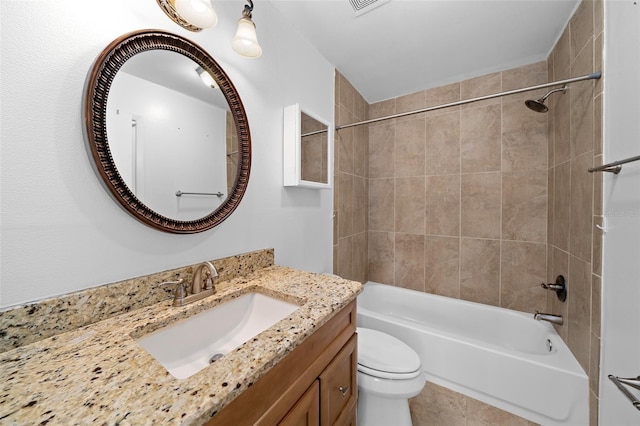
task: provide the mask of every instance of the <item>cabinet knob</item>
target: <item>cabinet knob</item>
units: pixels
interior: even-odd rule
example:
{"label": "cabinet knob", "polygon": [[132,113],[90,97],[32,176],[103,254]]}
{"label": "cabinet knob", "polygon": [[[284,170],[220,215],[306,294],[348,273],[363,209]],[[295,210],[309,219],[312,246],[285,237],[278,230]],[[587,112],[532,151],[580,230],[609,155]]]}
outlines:
{"label": "cabinet knob", "polygon": [[346,396],[350,388],[349,386],[343,387],[344,386],[339,386],[338,390],[341,392],[342,396]]}

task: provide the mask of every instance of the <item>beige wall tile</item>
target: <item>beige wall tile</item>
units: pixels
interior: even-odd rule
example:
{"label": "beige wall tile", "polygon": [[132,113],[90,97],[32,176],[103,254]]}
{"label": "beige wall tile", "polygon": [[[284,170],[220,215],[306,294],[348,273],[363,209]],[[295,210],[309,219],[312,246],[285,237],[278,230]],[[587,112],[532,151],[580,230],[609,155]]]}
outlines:
{"label": "beige wall tile", "polygon": [[591,310],[591,278],[590,265],[586,262],[574,256],[570,256],[569,260],[568,293],[567,303],[568,307],[568,345],[584,370],[589,371]]}
{"label": "beige wall tile", "polygon": [[[553,253],[553,274],[548,282],[555,282],[555,280],[558,275],[562,275],[568,284],[566,285],[570,286],[569,277],[569,254],[566,252],[554,247],[550,247]],[[568,342],[568,330],[569,332],[568,319],[569,313],[568,302],[561,303],[554,294],[551,298],[551,306],[548,312],[553,314],[560,315],[564,318],[564,325],[555,327],[565,342]],[[571,287],[568,287],[568,298],[573,296]]]}
{"label": "beige wall tile", "polygon": [[602,245],[603,231],[597,226],[603,227],[603,218],[600,216],[593,216],[592,243],[592,256],[591,260],[592,268],[592,273],[601,276],[602,274]]}
{"label": "beige wall tile", "polygon": [[496,171],[500,171],[501,165],[501,105],[492,105],[483,107],[464,110],[461,114],[460,130],[461,148],[461,169],[462,173]]}
{"label": "beige wall tile", "polygon": [[465,174],[461,175],[461,221],[460,234],[464,237],[490,238],[499,239],[501,232],[501,175],[498,171],[489,173],[479,173]]}
{"label": "beige wall tile", "polygon": [[[426,90],[425,95],[426,106],[436,106],[454,102],[461,100],[460,87],[460,83],[453,83],[450,84]],[[436,115],[444,113],[448,113],[459,110],[459,107],[454,107],[441,110],[436,110],[426,115]]]}
{"label": "beige wall tile", "polygon": [[393,232],[395,227],[394,209],[395,191],[395,182],[393,178],[384,178],[382,179],[369,179],[369,222],[368,226],[369,230],[380,231],[386,231]]}
{"label": "beige wall tile", "polygon": [[354,150],[354,136],[355,132],[354,128],[347,128],[337,132],[334,141],[336,155],[338,162],[336,169],[339,172],[353,174],[354,168],[354,156],[353,158]]}
{"label": "beige wall tile", "polygon": [[395,149],[394,145],[395,131],[395,126],[391,124],[380,124],[382,125],[369,126],[369,178],[393,177],[395,172]]}
{"label": "beige wall tile", "polygon": [[535,242],[545,242],[547,221],[546,215],[547,209],[547,175],[538,171],[520,171],[516,172],[503,173],[502,185],[502,239]]}
{"label": "beige wall tile", "polygon": [[353,158],[353,171],[356,176],[368,177],[368,164],[369,160],[368,145],[368,130],[366,126],[359,126],[354,129]]}
{"label": "beige wall tile", "polygon": [[594,81],[594,95],[602,94],[603,92],[605,76],[604,75],[604,69],[602,53],[604,49],[604,36],[605,35],[601,34],[595,38],[594,43],[594,63],[592,72],[601,71],[602,74],[600,79]]}
{"label": "beige wall tile", "polygon": [[589,387],[592,393],[594,393],[597,397],[599,394],[599,389],[600,351],[600,338],[591,333],[590,359],[590,363],[588,372],[589,378]]}
{"label": "beige wall tile", "polygon": [[570,77],[569,73],[570,71],[569,67],[571,60],[570,43],[571,31],[570,26],[567,26],[558,41],[553,51],[554,61],[554,80],[560,80],[565,79]]}
{"label": "beige wall tile", "polygon": [[395,177],[416,176],[424,176],[425,172],[425,144],[426,128],[424,116],[420,116],[396,122],[395,139]]}
{"label": "beige wall tile", "polygon": [[570,207],[571,213],[569,243],[569,252],[587,262],[591,262],[592,231],[593,227],[592,223],[593,189],[593,178],[594,174],[587,171],[592,164],[593,154],[589,152],[578,157],[571,162],[571,186]]}
{"label": "beige wall tile", "polygon": [[351,256],[352,266],[352,276],[348,278],[360,282],[366,282],[368,279],[367,269],[368,271],[368,261],[367,256],[368,252],[367,241],[367,232],[362,232],[350,237],[352,240],[351,248],[352,252]]}
{"label": "beige wall tile", "polygon": [[367,213],[368,209],[368,188],[367,181],[364,177],[354,176],[353,179],[353,224],[352,233],[356,234],[365,233],[367,230],[367,221],[368,217]]}
{"label": "beige wall tile", "polygon": [[553,233],[554,213],[553,206],[554,208],[553,198],[555,191],[554,187],[555,183],[555,168],[549,168],[547,176],[547,237],[546,242],[552,245],[553,241]]}
{"label": "beige wall tile", "polygon": [[604,0],[593,0],[594,8],[594,35],[599,35],[603,32],[604,28]]}
{"label": "beige wall tile", "polygon": [[571,156],[571,124],[570,122],[571,96],[568,89],[565,93],[559,92],[552,95],[550,112],[552,113],[553,118],[554,161],[556,166],[569,160]]}
{"label": "beige wall tile", "polygon": [[411,177],[409,178],[396,178],[395,183],[395,231],[405,233],[424,235],[425,231],[425,177]]}
{"label": "beige wall tile", "polygon": [[524,107],[521,102],[502,103],[502,171],[529,170],[547,170],[548,152],[547,154],[548,135],[547,115],[534,112]]}
{"label": "beige wall tile", "polygon": [[368,235],[368,249],[369,279],[372,281],[392,285],[394,284],[394,260],[395,242],[394,233],[388,232],[376,232],[370,231]]}
{"label": "beige wall tile", "polygon": [[339,238],[347,237],[353,233],[354,198],[353,185],[354,176],[343,172],[338,174],[338,179],[340,188],[340,192],[338,195],[338,204],[337,208],[339,212],[339,222],[338,233]]}
{"label": "beige wall tile", "polygon": [[337,274],[342,277],[346,279],[350,279],[353,275],[353,271],[352,266],[353,266],[352,257],[353,252],[352,241],[350,237],[340,238],[338,242]]}
{"label": "beige wall tile", "polygon": [[570,211],[571,184],[570,179],[571,166],[570,162],[566,162],[555,167],[555,173],[553,203],[554,203],[553,244],[557,247],[567,251],[569,247]]}
{"label": "beige wall tile", "polygon": [[460,240],[456,237],[443,237],[426,235],[425,240],[425,291],[429,293],[456,298],[460,298],[460,255],[459,250]]}
{"label": "beige wall tile", "polygon": [[495,306],[499,306],[500,276],[500,241],[479,239],[461,238],[460,254],[460,297],[463,299]]}
{"label": "beige wall tile", "polygon": [[425,233],[434,235],[459,236],[460,230],[460,175],[454,175],[426,176],[425,217]]}
{"label": "beige wall tile", "polygon": [[427,117],[426,122],[426,174],[447,174],[460,172],[460,116],[459,112],[448,113]]}
{"label": "beige wall tile", "polygon": [[571,19],[569,24],[571,31],[571,59],[573,60],[590,40],[593,35],[594,26],[593,25],[593,5],[592,0],[583,0],[578,7]]}
{"label": "beige wall tile", "polygon": [[592,283],[591,306],[591,331],[593,335],[599,338],[601,335],[601,297],[602,287],[601,278],[593,273],[592,276]]}
{"label": "beige wall tile", "polygon": [[[592,150],[594,145],[594,83],[590,81],[572,85],[569,91],[571,106],[570,110],[571,148],[571,154],[572,158]],[[571,73],[578,76],[592,72],[593,66],[593,49],[591,40],[571,65]]]}
{"label": "beige wall tile", "polygon": [[602,121],[602,106],[603,96],[599,94],[594,100],[594,120],[593,124],[594,149],[594,155],[597,156],[603,154],[603,144]]}
{"label": "beige wall tile", "polygon": [[395,233],[395,285],[401,287],[419,291],[424,291],[424,275],[425,271],[424,256],[424,236],[399,233]]}
{"label": "beige wall tile", "polygon": [[[461,92],[461,99],[469,99],[501,92],[502,88],[501,73],[498,72],[465,80],[461,82],[460,90]],[[501,100],[500,98],[495,98],[493,99],[485,100],[462,106],[463,109],[496,104],[500,104]]]}
{"label": "beige wall tile", "polygon": [[425,108],[426,104],[426,91],[420,91],[415,93],[409,94],[396,98],[396,113],[400,113],[414,111],[420,109]]}
{"label": "beige wall tile", "polygon": [[368,119],[373,119],[377,118],[384,117],[396,114],[396,100],[395,98],[371,104],[369,107],[369,114]]}
{"label": "beige wall tile", "polygon": [[[547,61],[540,61],[535,63],[508,70],[502,72],[502,91],[506,91],[518,89],[529,86],[543,84],[548,82]],[[547,89],[540,89],[537,91],[532,91],[511,95],[503,99],[503,102],[509,102],[518,101],[522,102],[527,99],[537,99],[541,97],[545,94]]]}
{"label": "beige wall tile", "polygon": [[540,283],[544,282],[546,277],[546,243],[532,243],[509,241],[503,241],[501,255],[501,307],[527,312],[538,310],[542,312],[546,309],[546,291],[540,287]]}

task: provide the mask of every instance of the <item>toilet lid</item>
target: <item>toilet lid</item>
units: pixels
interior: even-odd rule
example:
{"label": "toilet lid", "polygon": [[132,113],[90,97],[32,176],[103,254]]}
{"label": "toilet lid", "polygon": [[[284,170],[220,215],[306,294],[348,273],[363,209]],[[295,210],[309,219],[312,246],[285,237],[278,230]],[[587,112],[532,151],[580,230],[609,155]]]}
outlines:
{"label": "toilet lid", "polygon": [[[421,362],[419,357],[413,349],[400,340],[388,334],[376,330],[359,327],[357,328],[358,338],[358,366],[361,371],[373,375],[384,376],[401,375],[403,376],[408,375],[412,377],[419,373],[421,369]],[[384,374],[376,374],[376,372],[382,373]]]}

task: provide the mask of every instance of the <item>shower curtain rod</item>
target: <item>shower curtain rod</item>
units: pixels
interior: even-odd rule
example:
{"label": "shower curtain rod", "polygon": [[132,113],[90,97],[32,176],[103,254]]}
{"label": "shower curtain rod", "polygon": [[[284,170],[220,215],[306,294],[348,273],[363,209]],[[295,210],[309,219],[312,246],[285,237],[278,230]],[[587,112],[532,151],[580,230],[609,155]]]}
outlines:
{"label": "shower curtain rod", "polygon": [[336,126],[336,131],[343,129],[377,122],[390,119],[397,118],[420,113],[451,107],[470,103],[519,93],[541,89],[549,87],[571,83],[586,80],[597,79],[601,79],[601,72],[599,71],[586,75],[557,81],[503,92],[444,104],[439,105],[387,116],[338,126]]}

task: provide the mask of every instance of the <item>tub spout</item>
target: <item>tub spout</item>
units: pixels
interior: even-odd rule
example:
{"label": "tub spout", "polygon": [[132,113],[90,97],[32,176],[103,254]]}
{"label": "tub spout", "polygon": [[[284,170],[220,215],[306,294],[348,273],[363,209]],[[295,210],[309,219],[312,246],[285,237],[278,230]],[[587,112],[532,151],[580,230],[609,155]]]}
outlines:
{"label": "tub spout", "polygon": [[539,321],[542,320],[550,322],[558,325],[562,325],[563,323],[563,319],[561,315],[556,315],[544,313],[540,313],[540,312],[536,310],[534,315],[534,319]]}

